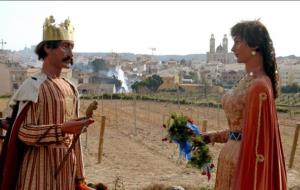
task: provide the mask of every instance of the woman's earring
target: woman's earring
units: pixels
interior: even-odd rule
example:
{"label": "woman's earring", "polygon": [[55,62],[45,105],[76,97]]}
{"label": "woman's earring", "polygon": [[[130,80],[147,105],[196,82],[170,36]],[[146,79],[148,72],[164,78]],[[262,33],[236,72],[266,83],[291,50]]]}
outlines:
{"label": "woman's earring", "polygon": [[256,51],[252,50],[251,53],[252,56],[255,56],[256,55]]}

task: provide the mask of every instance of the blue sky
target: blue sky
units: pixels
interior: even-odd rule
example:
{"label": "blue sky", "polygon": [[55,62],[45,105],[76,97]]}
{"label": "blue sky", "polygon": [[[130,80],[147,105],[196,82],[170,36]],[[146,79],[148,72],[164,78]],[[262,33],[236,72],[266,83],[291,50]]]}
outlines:
{"label": "blue sky", "polygon": [[6,42],[5,49],[19,50],[39,43],[42,39],[42,26],[47,15],[54,15],[57,24],[69,16],[75,28],[75,52],[112,52],[151,53],[150,48],[156,48],[155,54],[181,54],[206,53],[209,48],[209,39],[211,34],[215,34],[216,46],[220,44],[224,34],[229,35],[229,45],[231,49],[232,43],[229,32],[231,27],[236,23],[242,20],[251,20],[260,18],[262,22],[266,25],[273,40],[277,56],[295,55],[300,56],[300,26],[299,22],[300,14],[300,1],[177,1],[83,1],[9,1],[0,1],[0,21],[1,25],[0,38]]}

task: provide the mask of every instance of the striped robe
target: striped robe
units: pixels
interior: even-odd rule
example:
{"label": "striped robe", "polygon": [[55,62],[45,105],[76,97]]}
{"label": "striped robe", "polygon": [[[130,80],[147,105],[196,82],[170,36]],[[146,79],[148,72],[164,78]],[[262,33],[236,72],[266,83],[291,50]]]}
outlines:
{"label": "striped robe", "polygon": [[57,178],[55,178],[55,173],[64,156],[66,155],[68,148],[72,144],[73,135],[69,134],[62,134],[61,128],[61,124],[70,119],[78,118],[78,96],[73,86],[62,78],[53,79],[47,78],[41,85],[39,90],[38,99],[36,103],[31,104],[25,120],[21,126],[18,135],[19,139],[27,145],[27,149],[21,166],[17,183],[17,190],[75,190],[75,179],[83,179],[84,174],[83,169],[82,155],[80,145],[80,138],[77,142],[75,148],[69,156],[64,164],[64,166],[58,174]]}

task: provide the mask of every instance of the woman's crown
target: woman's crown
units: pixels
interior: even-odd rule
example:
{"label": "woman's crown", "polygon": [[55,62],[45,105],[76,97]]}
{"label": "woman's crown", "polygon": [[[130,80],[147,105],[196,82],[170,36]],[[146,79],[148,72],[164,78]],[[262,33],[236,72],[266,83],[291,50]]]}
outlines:
{"label": "woman's crown", "polygon": [[49,16],[51,17],[45,19],[45,22],[43,28],[43,41],[63,40],[67,40],[74,41],[73,36],[74,32],[74,28],[69,19],[69,18],[64,21],[57,26],[56,27],[55,21],[53,16]]}

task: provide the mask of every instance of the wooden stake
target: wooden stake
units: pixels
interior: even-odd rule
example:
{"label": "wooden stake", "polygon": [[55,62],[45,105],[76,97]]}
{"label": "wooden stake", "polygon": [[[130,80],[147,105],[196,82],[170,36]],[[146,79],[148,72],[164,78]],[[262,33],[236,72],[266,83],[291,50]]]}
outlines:
{"label": "wooden stake", "polygon": [[220,104],[218,104],[218,108],[217,119],[217,125],[219,129],[220,126]]}
{"label": "wooden stake", "polygon": [[101,124],[100,133],[99,144],[98,159],[98,163],[101,163],[102,159],[103,145],[104,138],[105,122],[106,118],[105,116],[101,116]]}
{"label": "wooden stake", "polygon": [[103,106],[104,93],[102,93],[101,107],[101,114],[104,115],[104,104]]}
{"label": "wooden stake", "polygon": [[134,134],[135,135],[137,135],[137,129],[136,122],[137,118],[136,113],[136,94],[134,94],[134,98],[133,102],[134,100],[133,105],[134,119],[134,131],[135,129]]}
{"label": "wooden stake", "polygon": [[[4,129],[0,128],[0,136],[3,136],[3,130]],[[2,140],[0,140],[0,144],[1,142],[0,147],[0,151],[1,153],[2,145]],[[0,114],[0,120],[3,116],[2,112],[1,111]],[[0,121],[1,123],[1,119]]]}
{"label": "wooden stake", "polygon": [[290,119],[293,119],[294,117],[294,111],[293,110],[289,110],[289,115]]}
{"label": "wooden stake", "polygon": [[290,154],[289,168],[292,168],[294,160],[296,150],[298,138],[299,136],[300,127],[300,123],[297,123],[294,135],[294,138],[292,147],[291,156]]}
{"label": "wooden stake", "polygon": [[[4,113],[0,112],[0,120],[2,118],[3,114]],[[2,132],[2,128],[0,128],[1,132]],[[1,133],[1,134],[2,134],[3,133]]]}
{"label": "wooden stake", "polygon": [[204,119],[202,125],[202,132],[206,132],[207,128],[207,123],[208,123],[207,119]]}
{"label": "wooden stake", "polygon": [[180,106],[179,93],[179,84],[176,84],[176,88],[177,92],[176,90],[177,94],[177,101],[178,107],[178,111],[180,111]]}
{"label": "wooden stake", "polygon": [[118,103],[117,105],[118,101],[119,100],[115,99],[115,119],[116,117],[115,124],[117,129],[118,127],[118,108],[117,110]]}
{"label": "wooden stake", "polygon": [[85,149],[89,148],[88,147],[88,129],[85,133]]}
{"label": "wooden stake", "polygon": [[[161,128],[161,139],[165,138],[164,137],[164,130],[162,126]],[[166,124],[164,123],[165,119],[165,116],[163,113],[162,118],[162,124]],[[161,142],[161,144],[162,150],[164,148],[164,144],[162,140]]]}
{"label": "wooden stake", "polygon": [[149,136],[151,139],[152,129],[151,121],[152,121],[150,118],[150,101],[152,100],[148,100],[147,103],[147,122],[149,129],[150,132],[148,133],[150,134]]}

